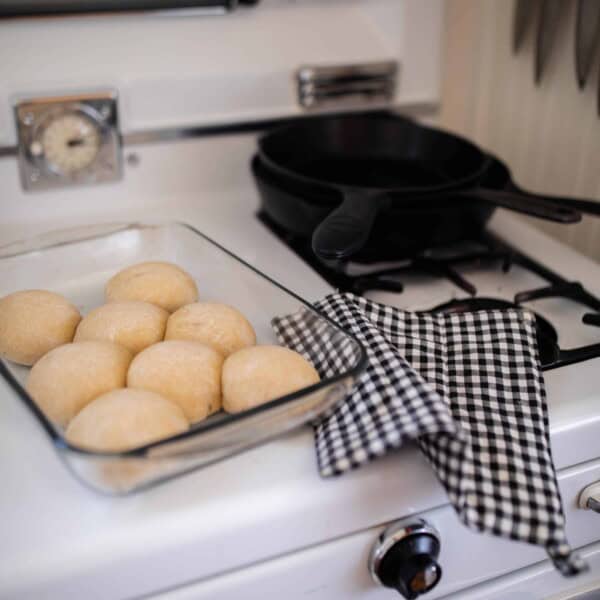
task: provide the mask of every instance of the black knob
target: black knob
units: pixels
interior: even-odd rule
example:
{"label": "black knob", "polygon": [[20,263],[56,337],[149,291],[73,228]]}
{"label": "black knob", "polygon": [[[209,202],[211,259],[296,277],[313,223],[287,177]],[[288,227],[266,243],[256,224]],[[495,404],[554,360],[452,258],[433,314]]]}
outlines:
{"label": "black knob", "polygon": [[377,582],[387,587],[396,589],[404,598],[413,599],[429,591],[439,582],[442,572],[437,560],[440,550],[440,540],[439,535],[435,529],[422,520],[411,519],[397,522],[389,526],[380,536],[371,553],[370,566],[371,574]]}

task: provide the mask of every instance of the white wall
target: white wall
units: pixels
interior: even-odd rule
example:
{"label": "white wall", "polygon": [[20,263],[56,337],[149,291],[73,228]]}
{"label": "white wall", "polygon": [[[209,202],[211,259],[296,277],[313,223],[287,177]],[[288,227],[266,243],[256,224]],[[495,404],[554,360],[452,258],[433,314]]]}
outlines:
{"label": "white wall", "polygon": [[[565,0],[565,19],[560,28],[547,71],[539,87],[533,83],[533,66],[534,36],[530,34],[523,49],[515,56],[511,50],[511,33],[514,3],[508,0],[446,0],[446,11],[441,124],[469,136],[507,161],[519,183],[533,191],[600,199],[600,121],[596,109],[596,91],[598,83],[598,66],[594,69],[587,87],[582,93],[576,85],[574,53],[575,2]],[[600,218],[588,217],[581,224],[567,226],[550,224],[532,219],[537,225],[600,261]]]}

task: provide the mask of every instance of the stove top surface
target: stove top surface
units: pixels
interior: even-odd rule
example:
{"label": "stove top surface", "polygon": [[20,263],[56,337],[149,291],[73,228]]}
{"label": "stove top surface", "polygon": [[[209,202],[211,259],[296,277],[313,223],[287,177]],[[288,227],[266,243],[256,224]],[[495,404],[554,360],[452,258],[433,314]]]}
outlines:
{"label": "stove top surface", "polygon": [[[0,384],[0,479],[6,492],[0,495],[0,512],[3,516],[4,561],[0,567],[0,581],[13,597],[81,598],[92,585],[100,598],[136,597],[188,581],[206,578],[347,535],[410,514],[446,509],[447,498],[423,456],[411,445],[336,479],[324,481],[317,472],[312,433],[306,428],[227,460],[128,498],[108,498],[89,491],[72,478],[29,413]],[[216,142],[196,140],[139,146],[137,167],[128,166],[127,177],[119,184],[27,195],[21,191],[13,162],[0,159],[0,174],[5,202],[0,237],[4,244],[40,233],[85,224],[156,219],[188,222],[306,300],[315,302],[335,288],[254,218],[259,201],[247,163],[256,145],[252,136],[225,136]],[[545,372],[553,454],[557,469],[567,477],[600,456],[600,400],[597,382],[599,358]],[[592,294],[600,296],[600,266],[500,209],[490,221],[489,231],[537,260],[553,264],[556,272],[582,283]],[[400,278],[405,291],[369,290],[364,295],[410,310],[422,310],[471,295],[452,282],[420,273],[406,273]],[[554,324],[563,348],[598,342],[596,329],[578,321],[587,309],[559,297],[532,301],[530,306]],[[513,300],[515,293],[547,285],[543,278],[513,264],[510,277],[499,277],[472,264],[458,270],[476,286],[480,296]],[[461,578],[474,583],[480,572],[471,568]],[[352,265],[352,269],[362,273],[383,265]],[[206,552],[206,548],[227,548],[227,552]],[[470,534],[470,544],[484,538]],[[516,546],[506,541],[511,556]],[[213,169],[216,163],[227,165],[224,169]]]}

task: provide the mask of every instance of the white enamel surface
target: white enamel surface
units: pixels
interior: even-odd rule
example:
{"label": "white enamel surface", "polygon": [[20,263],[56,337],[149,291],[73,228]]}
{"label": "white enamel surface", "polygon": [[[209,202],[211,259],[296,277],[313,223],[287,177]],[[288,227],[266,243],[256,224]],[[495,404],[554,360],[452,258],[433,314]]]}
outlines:
{"label": "white enamel surface", "polygon": [[[432,600],[443,598],[488,600],[488,594],[495,593],[494,599],[511,600],[516,597],[529,600],[544,598],[548,595],[584,588],[597,580],[600,563],[600,544],[584,549],[582,554],[590,560],[590,572],[574,579],[566,579],[560,576],[549,563],[540,549],[524,544],[495,539],[465,530],[450,507],[444,507],[420,514],[443,534],[439,560],[444,575],[437,587],[425,596]],[[384,527],[373,527],[350,536],[293,554],[194,584],[152,597],[158,600],[209,600],[213,598],[236,598],[241,589],[246,600],[283,597],[297,599],[308,597],[318,600],[382,600],[394,598],[394,593],[374,584],[366,567],[370,550]],[[600,463],[563,475],[560,484],[567,506],[571,508],[573,493],[581,483],[600,471]],[[569,531],[572,538],[582,545],[595,539],[594,527],[597,517],[578,512],[573,518]],[[516,575],[503,576],[519,566],[539,563],[523,570]],[[483,581],[498,577],[494,584],[478,585]],[[473,587],[480,592],[466,593],[464,588]]]}
{"label": "white enamel surface", "polygon": [[402,63],[396,104],[435,103],[439,95],[439,64],[443,6],[441,0],[334,0],[326,2],[319,0],[263,0],[258,7],[215,17],[191,16],[182,18],[160,15],[127,15],[17,20],[0,23],[0,137],[0,146],[15,143],[11,101],[18,96],[58,94],[109,86],[118,90],[121,127],[123,131],[258,119],[303,113],[297,102],[294,73],[302,65],[347,64],[397,59]]}
{"label": "white enamel surface", "polygon": [[[297,555],[293,555],[237,572],[152,597],[153,600],[200,600],[216,598],[235,599],[242,589],[245,600],[262,600],[267,597],[305,598],[310,593],[310,598],[316,600],[389,600],[396,597],[394,591],[374,586],[363,566],[367,549],[380,530],[369,530],[361,534],[312,549]],[[586,547],[581,553],[590,566],[590,571],[575,580],[562,578],[548,562],[523,569],[513,575],[508,575],[495,580],[491,583],[478,585],[468,591],[462,590],[443,597],[449,600],[537,600],[544,597],[554,600],[595,600],[599,582],[597,574],[600,570],[600,543]],[[440,584],[439,589],[431,592],[426,598],[433,598],[447,589]],[[332,569],[323,569],[322,564],[327,564]]]}
{"label": "white enamel surface", "polygon": [[[420,514],[447,503],[446,496],[423,457],[411,446],[343,477],[324,481],[318,476],[311,433],[305,430],[145,492],[122,499],[102,497],[81,486],[62,465],[41,430],[25,408],[0,383],[0,513],[3,522],[0,570],[0,597],[78,599],[93,589],[95,598],[120,598],[155,592],[369,528],[409,514]],[[0,238],[3,244],[40,232],[85,223],[168,218],[188,221],[309,301],[327,294],[329,287],[289,251],[253,217],[259,201],[247,167],[254,144],[253,135],[147,146],[136,148],[141,163],[136,167],[127,166],[122,183],[29,195],[20,192],[15,161],[0,159],[0,180],[4,188],[0,208]],[[600,456],[597,360],[547,374],[553,449],[558,465],[565,466]],[[493,228],[573,279],[581,279],[594,293],[599,293],[599,267],[505,214],[495,215]],[[496,551],[503,561],[517,552],[511,543]],[[491,552],[491,541],[481,536],[480,554]],[[586,527],[590,535],[597,535],[596,520],[589,520]],[[474,584],[456,565],[457,577]],[[423,297],[431,302],[433,291],[424,290]],[[591,476],[580,487],[599,479]],[[597,515],[581,510],[588,519]],[[462,537],[450,543],[462,545]]]}

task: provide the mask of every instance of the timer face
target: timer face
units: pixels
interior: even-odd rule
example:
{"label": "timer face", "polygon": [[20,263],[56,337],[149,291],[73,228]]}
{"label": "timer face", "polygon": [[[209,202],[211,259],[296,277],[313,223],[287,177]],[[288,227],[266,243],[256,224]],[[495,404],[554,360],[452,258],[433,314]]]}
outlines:
{"label": "timer face", "polygon": [[74,112],[64,114],[51,119],[44,128],[37,143],[41,146],[36,146],[35,150],[40,150],[48,168],[59,174],[72,174],[88,167],[96,160],[100,149],[101,137],[99,126],[86,116]]}
{"label": "timer face", "polygon": [[116,96],[114,92],[63,97],[35,98],[23,101],[15,105],[15,116],[19,139],[18,150],[22,185],[25,190],[37,190],[113,181],[120,178],[122,169],[120,139],[118,129]]}

